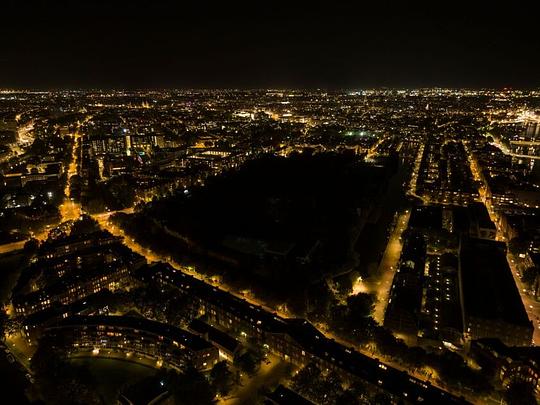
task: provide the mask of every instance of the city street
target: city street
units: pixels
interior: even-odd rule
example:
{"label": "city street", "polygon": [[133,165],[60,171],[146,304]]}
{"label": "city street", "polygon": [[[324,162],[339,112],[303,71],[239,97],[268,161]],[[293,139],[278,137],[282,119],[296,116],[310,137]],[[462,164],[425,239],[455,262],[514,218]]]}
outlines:
{"label": "city street", "polygon": [[513,277],[528,315],[534,326],[533,344],[537,346],[540,344],[540,302],[539,302],[527,292],[527,288],[521,280],[518,268],[518,259],[514,258],[509,252],[507,258]]}
{"label": "city street", "polygon": [[61,222],[64,222],[77,219],[81,216],[82,212],[80,204],[71,199],[70,181],[71,177],[77,174],[78,170],[78,164],[79,158],[77,154],[77,148],[81,138],[78,132],[72,133],[73,143],[71,154],[71,159],[68,166],[68,175],[64,191],[65,197],[64,202],[59,207],[61,218]]}
{"label": "city street", "polygon": [[411,176],[408,189],[406,194],[413,196],[417,198],[422,199],[423,198],[416,194],[417,185],[418,179],[418,175],[423,156],[425,146],[423,143],[419,148],[416,158],[414,162],[413,170]]}
{"label": "city street", "polygon": [[391,234],[376,274],[365,280],[357,280],[353,287],[353,295],[362,292],[376,294],[377,300],[373,314],[374,319],[379,323],[382,324],[384,320],[384,315],[392,283],[397,267],[401,253],[402,247],[402,243],[401,238],[402,234],[407,228],[411,210],[407,210],[399,215],[394,229]]}
{"label": "city street", "polygon": [[251,377],[244,374],[240,379],[240,383],[237,388],[226,398],[220,400],[219,404],[233,405],[250,404],[256,402],[258,391],[264,387],[271,387],[276,385],[283,379],[287,377],[288,365],[275,355],[268,355],[269,362],[262,361],[260,368],[255,376]]}
{"label": "city street", "polygon": [[7,348],[21,366],[25,368],[27,372],[31,373],[30,366],[30,360],[36,349],[36,347],[28,345],[28,343],[24,337],[20,333],[16,333],[7,337],[5,341]]}
{"label": "city street", "polygon": [[21,241],[13,242],[8,244],[0,245],[0,254],[8,253],[13,251],[22,249],[27,240],[23,240]]}

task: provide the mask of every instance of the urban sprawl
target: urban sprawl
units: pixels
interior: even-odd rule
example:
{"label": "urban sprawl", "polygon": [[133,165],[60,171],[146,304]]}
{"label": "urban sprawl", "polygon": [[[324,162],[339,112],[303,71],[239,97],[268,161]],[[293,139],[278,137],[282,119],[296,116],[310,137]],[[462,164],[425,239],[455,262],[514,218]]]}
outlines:
{"label": "urban sprawl", "polygon": [[51,379],[67,387],[63,395],[75,395],[80,403],[108,403],[76,364],[107,360],[124,368],[145,366],[147,377],[119,387],[112,398],[119,403],[184,403],[357,404],[415,403],[430,404],[500,403],[512,393],[513,386],[528,387],[532,396],[540,396],[540,227],[540,91],[431,89],[409,90],[380,89],[337,92],[290,90],[68,91],[0,91],[0,267],[3,273],[1,330],[4,337],[1,367],[14,367],[28,398],[52,400]]}

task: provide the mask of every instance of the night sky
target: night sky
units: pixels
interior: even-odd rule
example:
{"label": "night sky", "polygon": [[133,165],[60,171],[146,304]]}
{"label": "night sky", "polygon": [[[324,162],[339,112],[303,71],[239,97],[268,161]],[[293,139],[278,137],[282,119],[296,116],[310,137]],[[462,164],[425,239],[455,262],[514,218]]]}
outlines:
{"label": "night sky", "polygon": [[371,87],[406,87],[433,86],[456,87],[540,87],[540,20],[537,1],[505,1],[501,7],[493,1],[476,0],[444,2],[335,0],[331,1],[273,0],[244,2],[220,1],[55,0],[28,1],[22,0],[1,0],[0,12],[0,87],[19,88],[158,88],[231,87],[254,88],[277,87],[352,89]]}

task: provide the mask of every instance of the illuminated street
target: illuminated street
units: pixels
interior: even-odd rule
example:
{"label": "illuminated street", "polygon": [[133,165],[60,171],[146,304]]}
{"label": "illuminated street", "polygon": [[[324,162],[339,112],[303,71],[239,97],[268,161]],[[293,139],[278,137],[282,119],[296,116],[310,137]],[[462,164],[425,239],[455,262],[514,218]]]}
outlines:
{"label": "illuminated street", "polygon": [[9,351],[24,368],[28,371],[30,371],[30,360],[37,347],[28,345],[28,343],[19,333],[12,335],[8,336],[6,340],[7,347]]}
{"label": "illuminated street", "polygon": [[521,280],[519,272],[517,268],[517,260],[509,253],[507,256],[508,263],[511,269],[514,280],[519,291],[526,311],[527,311],[529,318],[533,323],[534,327],[533,344],[539,347],[540,343],[540,302],[530,295],[530,293]]}
{"label": "illuminated street", "polygon": [[425,147],[423,144],[419,147],[416,158],[414,161],[413,169],[407,190],[407,194],[421,199],[423,198],[416,194],[417,189],[418,175]]}
{"label": "illuminated street", "polygon": [[77,154],[78,146],[81,141],[81,137],[78,132],[71,135],[73,139],[73,143],[71,155],[71,159],[68,166],[66,186],[64,190],[65,198],[63,203],[59,207],[61,217],[63,222],[74,220],[80,217],[82,212],[80,204],[76,202],[71,198],[70,181],[71,177],[78,173],[79,162],[79,158]]}
{"label": "illuminated street", "polygon": [[226,398],[219,401],[220,404],[227,404],[227,405],[252,403],[256,398],[258,391],[264,387],[274,386],[287,376],[287,364],[277,357],[272,355],[268,356],[268,361],[263,361],[255,376],[251,377],[244,374],[240,378],[240,382],[237,389],[231,392]]}
{"label": "illuminated street", "polygon": [[401,254],[402,244],[401,240],[402,234],[407,228],[410,215],[410,209],[401,214],[397,217],[396,226],[391,234],[385,251],[376,274],[372,279],[360,282],[364,287],[358,291],[373,293],[378,297],[373,315],[374,319],[381,324],[383,323],[384,315],[393,278],[398,266],[399,259]]}
{"label": "illuminated street", "polygon": [[25,243],[26,243],[26,239],[22,241],[14,242],[8,244],[0,245],[0,254],[2,254],[21,249],[23,248]]}

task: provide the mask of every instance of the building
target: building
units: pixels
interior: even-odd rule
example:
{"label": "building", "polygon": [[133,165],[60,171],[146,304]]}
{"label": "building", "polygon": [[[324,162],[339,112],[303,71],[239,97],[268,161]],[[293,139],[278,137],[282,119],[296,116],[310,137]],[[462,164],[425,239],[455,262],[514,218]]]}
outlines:
{"label": "building", "polygon": [[419,326],[424,278],[426,255],[426,242],[422,235],[416,233],[411,235],[405,240],[397,270],[394,276],[385,314],[384,322],[384,326],[395,332],[404,334],[415,339],[418,332]]}
{"label": "building", "polygon": [[114,290],[128,281],[130,274],[130,269],[125,263],[111,263],[106,265],[96,267],[92,269],[85,269],[85,272],[63,277],[58,281],[40,290],[34,291],[27,294],[18,295],[13,298],[13,305],[16,314],[26,316],[36,312],[44,310],[52,306],[57,303],[64,305],[70,304],[74,302],[101,291],[105,289]]}
{"label": "building", "polygon": [[88,234],[82,234],[70,235],[59,240],[47,241],[43,244],[43,256],[49,259],[62,257],[73,254],[92,247],[100,247],[110,245],[118,242],[121,238],[113,236],[113,235],[106,231],[98,231]]}
{"label": "building", "polygon": [[497,338],[508,345],[527,346],[531,344],[533,332],[533,323],[529,320],[506,259],[506,244],[499,242],[477,239],[468,239],[463,241],[460,252],[460,278],[462,290],[462,304],[464,315],[465,332],[467,339],[472,340],[484,338]]}
{"label": "building", "polygon": [[71,235],[61,239],[44,243],[40,248],[40,255],[37,261],[31,264],[25,273],[20,278],[14,290],[12,301],[16,314],[26,316],[57,305],[67,305],[75,302],[106,289],[113,290],[128,283],[131,279],[131,272],[145,264],[145,259],[119,243],[117,238],[106,232],[100,231],[84,235]]}
{"label": "building", "polygon": [[491,219],[485,204],[478,202],[473,202],[468,206],[469,216],[469,235],[473,238],[496,240],[497,228]]}
{"label": "building", "polygon": [[126,150],[129,149],[129,144],[128,137],[122,136],[101,136],[97,137],[92,137],[90,141],[91,147],[94,154],[99,155],[103,154],[122,155],[126,154]]}
{"label": "building", "polygon": [[207,370],[213,367],[219,360],[218,349],[200,337],[182,329],[169,325],[147,319],[124,316],[80,316],[76,315],[62,320],[58,324],[47,329],[46,333],[58,338],[68,346],[71,354],[90,352],[95,355],[99,355],[101,350],[108,350],[125,353],[127,358],[134,356],[142,356],[153,360],[160,364],[179,369],[189,364],[200,370]]}
{"label": "building", "polygon": [[211,343],[218,348],[220,357],[221,358],[230,362],[233,362],[236,356],[242,350],[242,345],[239,341],[228,334],[218,329],[199,319],[193,319],[188,328],[190,331],[200,336]]}
{"label": "building", "polygon": [[435,346],[441,343],[450,343],[460,348],[463,343],[463,324],[460,297],[458,268],[459,264],[457,255],[450,253],[440,255],[429,255],[426,265],[425,278],[422,296],[422,313],[420,324],[419,338],[424,343]]}
{"label": "building", "polygon": [[209,323],[243,339],[250,339],[286,361],[301,367],[313,362],[323,371],[335,371],[350,382],[359,379],[368,383],[395,396],[415,403],[459,404],[465,401],[405,373],[384,364],[377,360],[364,355],[325,336],[306,320],[284,318],[206,283],[163,263],[159,263],[142,270],[136,274],[143,281],[153,281],[175,288],[180,293],[191,297],[201,308]]}
{"label": "building", "polygon": [[461,233],[461,234],[475,238],[492,240],[496,240],[497,229],[495,224],[491,220],[486,207],[483,203],[478,202],[474,202],[465,207],[453,207],[452,211],[452,231]]}
{"label": "building", "polygon": [[65,305],[58,303],[38,312],[35,312],[27,316],[22,317],[21,322],[21,334],[27,339],[29,344],[35,343],[42,335],[44,330],[57,324],[61,320],[76,315],[101,315],[109,313],[109,308],[107,303],[110,291],[103,290],[98,293],[90,295],[81,300]]}

